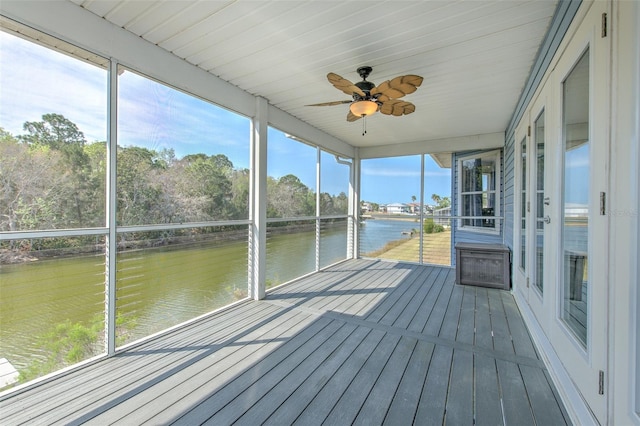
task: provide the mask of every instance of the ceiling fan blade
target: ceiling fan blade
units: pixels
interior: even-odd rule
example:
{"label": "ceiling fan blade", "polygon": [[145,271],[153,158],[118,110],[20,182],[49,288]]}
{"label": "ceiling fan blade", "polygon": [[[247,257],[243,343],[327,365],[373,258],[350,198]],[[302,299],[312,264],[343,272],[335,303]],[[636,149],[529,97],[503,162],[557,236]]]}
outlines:
{"label": "ceiling fan blade", "polygon": [[416,91],[423,81],[422,77],[415,75],[407,75],[405,76],[400,76],[390,80],[385,81],[371,91],[372,95],[380,94],[392,99],[396,99]]}
{"label": "ceiling fan blade", "polygon": [[327,74],[327,78],[332,85],[338,89],[351,96],[355,93],[362,97],[366,96],[364,92],[350,81],[334,73]]}
{"label": "ceiling fan blade", "polygon": [[349,122],[353,122],[361,118],[360,116],[357,116],[350,111],[349,111],[347,115],[347,121]]}
{"label": "ceiling fan blade", "polygon": [[409,114],[415,112],[415,105],[409,102],[392,99],[385,102],[380,106],[379,110],[382,114],[389,115],[400,116]]}
{"label": "ceiling fan blade", "polygon": [[321,103],[305,105],[306,106],[332,106],[337,105],[348,104],[354,102],[351,100],[345,100],[341,101],[336,101]]}

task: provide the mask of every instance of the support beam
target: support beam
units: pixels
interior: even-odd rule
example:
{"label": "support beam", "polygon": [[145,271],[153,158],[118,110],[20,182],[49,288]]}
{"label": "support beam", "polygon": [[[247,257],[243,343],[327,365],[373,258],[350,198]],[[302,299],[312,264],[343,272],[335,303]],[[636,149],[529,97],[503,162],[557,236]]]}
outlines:
{"label": "support beam", "polygon": [[315,239],[315,271],[319,271],[320,267],[320,253],[321,237],[321,222],[320,218],[321,214],[321,194],[322,190],[321,179],[321,162],[322,152],[319,146],[316,149],[316,203],[315,216],[316,214],[315,227],[316,232]]}
{"label": "support beam", "polygon": [[249,283],[248,293],[249,297],[255,300],[259,300],[265,298],[266,282],[266,230],[267,224],[266,220],[267,202],[267,144],[268,122],[268,101],[264,98],[256,97],[256,114],[251,123],[251,144],[250,148],[251,168],[250,218],[251,222],[249,250]]}
{"label": "support beam", "polygon": [[118,64],[115,60],[111,60],[109,66],[109,81],[108,86],[109,100],[108,108],[107,161],[106,170],[107,174],[106,191],[106,217],[105,222],[109,232],[106,237],[105,270],[105,347],[107,355],[113,355],[115,351],[116,331],[116,264],[117,248],[116,215],[117,196],[116,191],[117,135]]}
{"label": "support beam", "polygon": [[348,251],[347,258],[356,259],[359,254],[359,234],[360,212],[360,181],[361,163],[359,151],[359,148],[355,148],[354,157],[350,171],[349,194],[349,212],[348,210],[349,220]]}
{"label": "support beam", "polygon": [[427,140],[418,142],[365,147],[360,148],[360,158],[364,159],[402,156],[413,155],[455,152],[499,148],[505,147],[505,136],[503,132],[484,134],[433,140]]}

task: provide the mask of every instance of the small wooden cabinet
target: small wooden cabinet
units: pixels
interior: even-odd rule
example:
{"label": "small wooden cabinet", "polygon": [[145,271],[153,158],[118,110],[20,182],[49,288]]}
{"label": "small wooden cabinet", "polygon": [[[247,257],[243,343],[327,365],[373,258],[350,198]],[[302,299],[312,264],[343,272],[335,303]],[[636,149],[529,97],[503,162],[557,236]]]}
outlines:
{"label": "small wooden cabinet", "polygon": [[510,290],[510,251],[508,247],[502,244],[460,243],[455,244],[456,254],[456,283],[461,284],[488,287]]}

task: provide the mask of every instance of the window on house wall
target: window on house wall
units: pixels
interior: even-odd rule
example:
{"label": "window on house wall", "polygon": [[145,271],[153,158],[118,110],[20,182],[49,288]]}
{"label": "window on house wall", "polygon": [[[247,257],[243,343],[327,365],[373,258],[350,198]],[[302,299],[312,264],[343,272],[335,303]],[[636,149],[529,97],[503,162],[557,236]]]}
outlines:
{"label": "window on house wall", "polygon": [[104,333],[105,179],[107,120],[107,60],[76,47],[0,17],[0,71],[0,269],[0,356],[7,359],[20,374],[19,382],[30,380],[104,352],[102,341]]}
{"label": "window on house wall", "polygon": [[520,161],[521,171],[520,182],[521,186],[520,209],[520,252],[519,265],[523,272],[526,271],[527,245],[527,231],[526,227],[527,223],[527,207],[528,203],[527,186],[528,179],[527,178],[527,139],[525,136],[520,143],[520,155],[521,153]]}
{"label": "window on house wall", "polygon": [[499,203],[500,195],[500,151],[491,152],[464,157],[458,159],[458,171],[459,175],[458,190],[458,216],[462,216],[461,221],[462,230],[499,232],[499,226],[500,207]]}

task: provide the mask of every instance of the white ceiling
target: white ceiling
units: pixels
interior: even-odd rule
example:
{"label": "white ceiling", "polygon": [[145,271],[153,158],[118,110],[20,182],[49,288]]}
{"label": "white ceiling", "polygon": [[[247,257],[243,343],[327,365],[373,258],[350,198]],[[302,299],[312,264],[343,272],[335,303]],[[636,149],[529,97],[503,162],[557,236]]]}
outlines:
{"label": "white ceiling", "polygon": [[[246,1],[71,0],[82,7],[252,94],[267,98],[271,104],[353,146],[374,146],[504,132],[556,7],[557,0],[507,1],[476,0],[472,1],[294,1],[272,0]],[[363,137],[361,121],[347,123],[348,105],[310,107],[306,104],[350,99],[326,80],[327,73],[334,72],[353,82],[360,81],[355,69],[365,64],[374,67],[368,80],[378,84],[399,75],[416,74],[425,77],[422,87],[402,99],[416,104],[415,114],[399,117],[376,114],[367,119],[367,135]]]}

